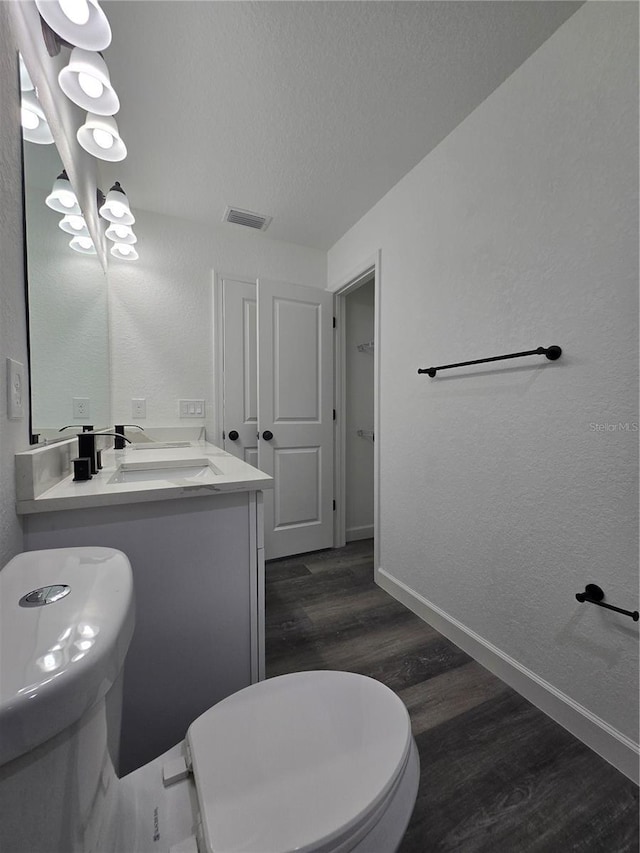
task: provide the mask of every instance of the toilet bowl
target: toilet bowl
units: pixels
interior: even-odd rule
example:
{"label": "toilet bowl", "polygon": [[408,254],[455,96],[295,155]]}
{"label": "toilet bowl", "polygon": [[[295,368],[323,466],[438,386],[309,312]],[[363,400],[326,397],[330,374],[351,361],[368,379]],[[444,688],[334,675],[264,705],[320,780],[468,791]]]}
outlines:
{"label": "toilet bowl", "polygon": [[134,608],[131,569],[124,553],[97,547],[28,552],[13,559],[0,573],[0,849],[20,853],[301,853],[389,853],[397,849],[408,823],[417,795],[419,761],[406,707],[390,689],[373,679],[353,673],[326,671],[301,672],[272,678],[250,686],[216,704],[191,724],[182,743],[120,780],[116,775],[123,662],[133,632]]}

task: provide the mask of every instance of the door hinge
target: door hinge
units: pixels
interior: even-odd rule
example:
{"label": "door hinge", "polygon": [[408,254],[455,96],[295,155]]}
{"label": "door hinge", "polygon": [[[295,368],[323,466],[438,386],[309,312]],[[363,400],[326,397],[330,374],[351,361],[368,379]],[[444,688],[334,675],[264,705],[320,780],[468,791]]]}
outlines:
{"label": "door hinge", "polygon": [[335,422],[336,418],[336,411],[337,410],[333,409],[333,419]]}
{"label": "door hinge", "polygon": [[333,327],[335,330],[336,326],[336,318],[334,315],[333,320]]}
{"label": "door hinge", "polygon": [[223,430],[222,435],[223,440],[227,439],[226,438],[226,434]]}
{"label": "door hinge", "polygon": [[336,502],[337,501],[333,500],[333,511],[336,511]]}

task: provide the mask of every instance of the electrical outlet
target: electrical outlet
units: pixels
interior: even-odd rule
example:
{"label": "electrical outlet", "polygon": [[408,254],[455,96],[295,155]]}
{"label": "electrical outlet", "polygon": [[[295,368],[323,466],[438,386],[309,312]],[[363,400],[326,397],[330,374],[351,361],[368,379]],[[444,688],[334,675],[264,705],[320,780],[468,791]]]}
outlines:
{"label": "electrical outlet", "polygon": [[132,414],[133,418],[140,419],[146,418],[146,398],[133,398],[132,401]]}
{"label": "electrical outlet", "polygon": [[179,400],[179,418],[205,418],[205,400]]}
{"label": "electrical outlet", "polygon": [[7,414],[8,418],[17,420],[24,418],[24,365],[10,358],[6,358],[7,380]]}
{"label": "electrical outlet", "polygon": [[72,398],[73,408],[73,418],[85,418],[89,417],[90,411],[90,398],[83,398],[75,397]]}

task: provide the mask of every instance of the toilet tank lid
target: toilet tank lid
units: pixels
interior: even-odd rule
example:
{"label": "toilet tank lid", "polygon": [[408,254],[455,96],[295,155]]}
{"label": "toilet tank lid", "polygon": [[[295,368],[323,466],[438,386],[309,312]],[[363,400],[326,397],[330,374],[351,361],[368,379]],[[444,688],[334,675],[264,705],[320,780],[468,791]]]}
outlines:
{"label": "toilet tank lid", "polygon": [[[123,552],[103,547],[76,547],[25,552],[12,559],[0,572],[0,762],[0,766],[44,742],[72,724],[105,695],[121,671],[134,627],[134,603],[131,567]],[[48,596],[52,603],[39,603]]]}
{"label": "toilet tank lid", "polygon": [[263,853],[277,853],[333,850],[364,833],[387,803],[406,765],[412,743],[409,714],[398,696],[378,681],[353,673],[315,670],[276,677],[251,686],[223,700],[197,719],[187,731],[187,743],[191,754],[204,839],[208,851],[224,850],[228,853],[259,849]]}

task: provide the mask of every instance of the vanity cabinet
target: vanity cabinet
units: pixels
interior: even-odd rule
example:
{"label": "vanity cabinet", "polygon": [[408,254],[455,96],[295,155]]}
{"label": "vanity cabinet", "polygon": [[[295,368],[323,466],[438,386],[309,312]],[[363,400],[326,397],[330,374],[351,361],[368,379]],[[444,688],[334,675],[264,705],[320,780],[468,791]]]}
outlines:
{"label": "vanity cabinet", "polygon": [[136,627],[124,670],[120,775],[126,774],[160,754],[183,738],[190,722],[218,701],[264,677],[264,562],[261,490],[250,490],[199,496],[191,499],[162,500],[36,513],[25,515],[25,550],[87,545],[112,547],[125,553],[132,564],[136,602]]}

